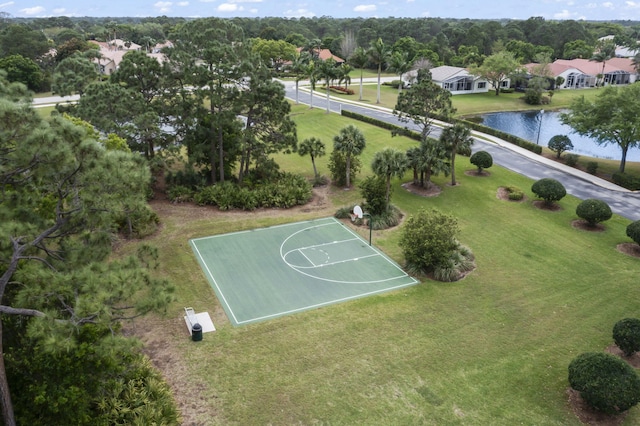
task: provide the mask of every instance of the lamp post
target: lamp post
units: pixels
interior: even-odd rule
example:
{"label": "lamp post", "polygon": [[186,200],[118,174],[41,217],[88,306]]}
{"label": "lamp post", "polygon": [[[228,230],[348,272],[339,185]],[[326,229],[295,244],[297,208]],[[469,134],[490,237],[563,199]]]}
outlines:
{"label": "lamp post", "polygon": [[539,119],[539,123],[537,135],[536,144],[539,145],[539,141],[541,129],[542,119],[543,118],[544,110],[540,110]]}

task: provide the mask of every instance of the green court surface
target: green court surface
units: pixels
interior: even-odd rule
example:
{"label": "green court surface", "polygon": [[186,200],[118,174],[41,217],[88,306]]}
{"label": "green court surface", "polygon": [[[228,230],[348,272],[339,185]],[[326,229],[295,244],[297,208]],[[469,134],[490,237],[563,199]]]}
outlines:
{"label": "green court surface", "polygon": [[315,220],[189,240],[194,252],[205,274],[232,323],[237,326],[270,319],[332,304],[380,293],[416,284],[416,280],[408,275],[394,262],[334,217]]}

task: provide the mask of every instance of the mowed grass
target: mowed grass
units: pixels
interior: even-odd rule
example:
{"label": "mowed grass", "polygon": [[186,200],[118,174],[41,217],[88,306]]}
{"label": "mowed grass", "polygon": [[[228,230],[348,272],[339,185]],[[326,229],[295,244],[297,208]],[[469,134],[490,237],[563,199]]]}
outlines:
{"label": "mowed grass", "polygon": [[[550,103],[546,105],[529,105],[524,102],[522,93],[517,92],[511,93],[502,93],[497,97],[494,90],[484,93],[451,96],[453,106],[456,110],[455,116],[466,116],[493,112],[568,108],[575,98],[583,96],[588,100],[593,100],[598,93],[598,89],[589,89],[571,90],[567,89],[555,91]],[[387,85],[381,85],[381,101],[379,105],[391,109],[395,107],[398,93],[398,89]],[[363,87],[363,102],[376,105],[377,93],[377,83],[365,83]],[[351,95],[332,93],[332,96],[347,100],[358,101],[360,90],[359,78],[352,78],[350,87],[355,93]]]}
{"label": "mowed grass", "polygon": [[[181,205],[174,206],[176,214],[166,218],[159,234],[149,241],[160,248],[162,274],[177,284],[177,300],[168,311],[167,317],[180,317],[184,305],[215,314],[217,331],[205,334],[202,342],[192,343],[186,333],[168,333],[167,341],[185,358],[187,381],[199,389],[199,424],[297,424],[376,425],[399,424],[460,425],[580,425],[567,404],[567,366],[573,358],[584,351],[601,351],[612,342],[611,331],[616,320],[638,314],[637,290],[640,261],[615,251],[618,243],[631,241],[624,235],[628,220],[616,216],[606,223],[605,232],[583,232],[571,226],[578,200],[569,196],[560,201],[561,211],[542,211],[532,205],[531,180],[494,165],[488,177],[467,176],[464,172],[473,168],[464,156],[456,160],[458,186],[450,187],[444,175],[433,179],[443,190],[438,197],[425,198],[409,193],[399,186],[411,176],[394,180],[392,201],[408,215],[423,209],[437,208],[458,218],[461,230],[458,238],[476,254],[477,269],[458,283],[439,283],[427,279],[414,287],[238,328],[220,318],[221,308],[189,248],[188,238],[255,228],[311,218],[314,212],[223,214],[218,218],[186,218],[180,214]],[[353,123],[363,131],[367,139],[362,171],[353,190],[331,189],[335,206],[363,201],[356,184],[370,173],[369,162],[375,152],[392,145],[402,150],[414,141],[390,137],[388,132],[332,114],[300,106],[293,109],[300,140],[310,136],[320,137],[331,151],[332,139],[346,124]],[[398,244],[401,228],[373,233],[373,243],[401,264],[403,260]],[[294,154],[276,157],[282,169],[312,176],[311,159]],[[502,185],[514,185],[524,190],[528,198],[521,204],[499,200],[495,192]],[[624,424],[640,424],[638,408],[633,408]],[[321,173],[325,174],[328,154],[318,161]]]}

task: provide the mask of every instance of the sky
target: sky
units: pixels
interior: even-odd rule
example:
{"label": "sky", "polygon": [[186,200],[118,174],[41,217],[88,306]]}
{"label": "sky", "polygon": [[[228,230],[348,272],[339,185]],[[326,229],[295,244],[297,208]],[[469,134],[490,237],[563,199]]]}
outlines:
{"label": "sky", "polygon": [[254,0],[174,0],[170,1],[148,0],[30,0],[8,1],[0,0],[0,12],[8,13],[12,17],[90,16],[95,17],[143,17],[164,15],[174,17],[259,17],[308,18],[326,16],[337,18],[432,17],[436,18],[507,19],[526,19],[533,16],[540,16],[548,20],[595,20],[599,21],[622,20],[640,21],[640,0],[444,0]]}

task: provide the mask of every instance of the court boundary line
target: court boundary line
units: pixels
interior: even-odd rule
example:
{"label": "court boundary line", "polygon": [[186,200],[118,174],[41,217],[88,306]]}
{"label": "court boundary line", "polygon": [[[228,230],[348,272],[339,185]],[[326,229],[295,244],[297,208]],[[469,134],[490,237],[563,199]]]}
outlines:
{"label": "court boundary line", "polygon": [[[411,286],[416,285],[419,281],[405,272],[394,262],[374,246],[368,246],[376,253],[370,256],[380,256],[403,274],[389,279],[372,281],[352,282],[348,282],[318,278],[297,270],[282,259],[286,265],[300,273],[314,279],[337,283],[352,284],[373,284],[395,280],[403,278],[409,278],[410,282],[399,285],[346,297],[331,300],[294,309],[239,321],[208,265],[197,246],[196,242],[212,238],[224,237],[236,234],[243,234],[253,232],[328,220],[330,223],[322,223],[316,227],[332,225],[338,225],[352,234],[355,238],[343,241],[348,241],[359,240],[367,243],[364,238],[342,223],[333,217],[311,220],[301,221],[249,230],[240,231],[192,239],[189,242],[197,254],[200,263],[204,268],[211,281],[214,285],[226,311],[230,313],[234,323],[238,326],[306,311],[347,301],[354,300]],[[285,241],[292,236],[309,228],[305,228],[296,232],[285,239]],[[280,253],[282,258],[282,244],[281,246]],[[324,243],[325,244],[331,244],[336,242]],[[353,261],[358,259],[352,259],[347,261]]]}

